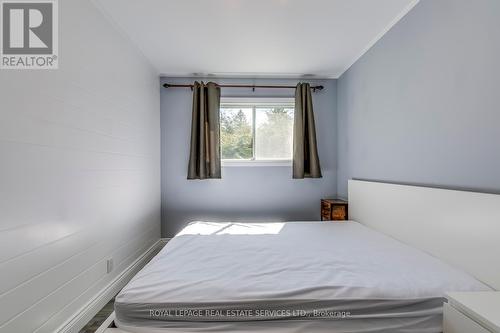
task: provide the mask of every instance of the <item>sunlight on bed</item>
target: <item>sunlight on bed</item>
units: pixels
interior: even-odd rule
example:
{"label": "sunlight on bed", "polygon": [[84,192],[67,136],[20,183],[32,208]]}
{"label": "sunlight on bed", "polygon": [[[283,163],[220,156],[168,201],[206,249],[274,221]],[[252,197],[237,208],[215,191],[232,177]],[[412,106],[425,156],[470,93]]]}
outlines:
{"label": "sunlight on bed", "polygon": [[284,223],[268,222],[270,223],[240,223],[230,222],[224,223],[202,222],[192,222],[181,231],[177,236],[188,235],[228,235],[226,234],[235,235],[254,235],[275,234],[279,234],[284,226]]}

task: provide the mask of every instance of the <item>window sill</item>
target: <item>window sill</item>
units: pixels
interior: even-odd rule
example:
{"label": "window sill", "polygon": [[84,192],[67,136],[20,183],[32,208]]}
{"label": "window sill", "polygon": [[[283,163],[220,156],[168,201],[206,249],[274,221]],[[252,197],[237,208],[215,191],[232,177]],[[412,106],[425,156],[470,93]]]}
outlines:
{"label": "window sill", "polygon": [[221,163],[222,167],[292,167],[292,160],[222,160]]}

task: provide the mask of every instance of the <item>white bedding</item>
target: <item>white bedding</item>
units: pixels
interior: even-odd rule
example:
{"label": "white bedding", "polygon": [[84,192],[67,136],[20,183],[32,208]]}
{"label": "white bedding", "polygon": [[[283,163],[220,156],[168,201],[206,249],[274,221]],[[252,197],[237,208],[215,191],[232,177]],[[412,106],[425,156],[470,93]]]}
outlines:
{"label": "white bedding", "polygon": [[491,290],[486,286],[465,273],[455,269],[435,258],[354,222],[221,223],[193,222],[169,242],[165,248],[142,270],[130,282],[116,298],[115,308],[118,326],[133,332],[154,332],[143,328],[155,328],[162,332],[214,331],[249,331],[274,327],[274,331],[300,329],[335,332],[440,332],[443,296],[446,291],[464,291]]}

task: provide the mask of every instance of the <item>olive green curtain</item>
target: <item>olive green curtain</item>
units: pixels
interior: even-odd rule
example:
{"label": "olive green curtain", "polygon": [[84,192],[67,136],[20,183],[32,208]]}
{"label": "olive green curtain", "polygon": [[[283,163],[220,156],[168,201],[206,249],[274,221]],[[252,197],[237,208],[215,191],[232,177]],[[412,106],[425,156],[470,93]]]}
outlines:
{"label": "olive green curtain", "polygon": [[308,178],[322,178],[319,158],[318,156],[315,125],[311,90],[309,83],[299,83],[296,88],[295,97],[294,127],[293,144],[293,178],[297,179]]}
{"label": "olive green curtain", "polygon": [[202,179],[221,178],[220,139],[219,113],[220,103],[220,89],[215,83],[211,82],[205,84],[203,82],[195,82],[193,88],[193,94],[192,117],[190,153],[187,179]]}

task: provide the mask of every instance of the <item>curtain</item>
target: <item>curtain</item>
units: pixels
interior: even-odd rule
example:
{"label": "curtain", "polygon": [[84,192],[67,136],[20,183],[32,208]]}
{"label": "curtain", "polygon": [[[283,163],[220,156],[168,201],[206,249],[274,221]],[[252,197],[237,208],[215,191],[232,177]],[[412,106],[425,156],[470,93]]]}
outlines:
{"label": "curtain", "polygon": [[220,129],[219,125],[220,89],[215,83],[211,82],[205,84],[203,82],[195,82],[193,88],[192,122],[191,129],[191,133],[190,154],[187,179],[200,179],[221,178],[220,147]]}
{"label": "curtain", "polygon": [[316,134],[314,118],[312,98],[310,85],[307,83],[299,83],[296,88],[295,97],[294,129],[293,142],[293,178],[297,179],[308,178],[322,178],[320,164],[317,149]]}

